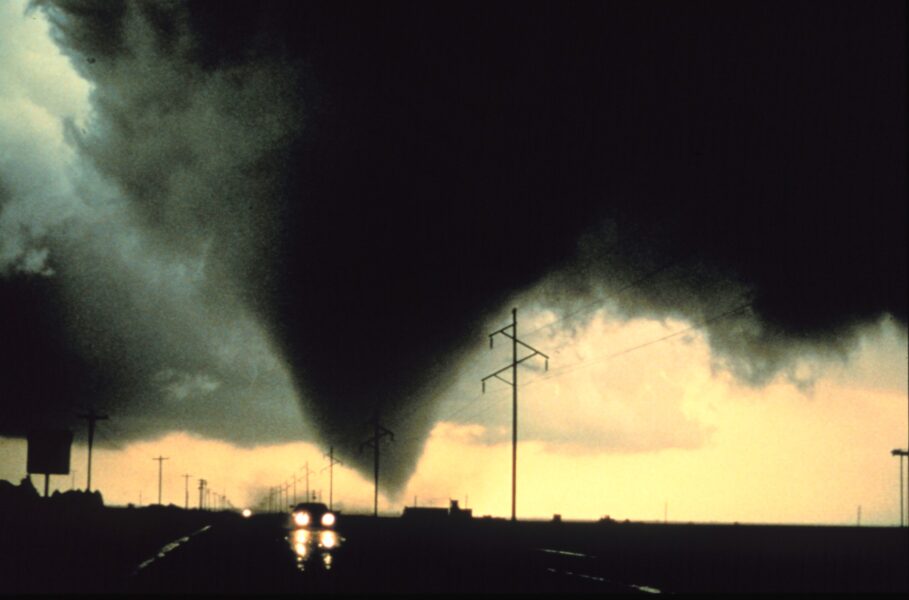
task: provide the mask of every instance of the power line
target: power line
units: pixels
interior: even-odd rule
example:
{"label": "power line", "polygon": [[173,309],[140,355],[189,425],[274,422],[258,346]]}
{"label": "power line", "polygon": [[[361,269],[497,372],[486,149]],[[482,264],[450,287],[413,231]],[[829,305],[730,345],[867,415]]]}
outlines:
{"label": "power line", "polygon": [[595,364],[616,358],[635,351],[684,334],[701,328],[709,324],[727,317],[740,313],[742,310],[751,306],[752,302],[747,302],[721,314],[709,318],[699,323],[644,343],[630,347],[604,357],[578,363],[561,368],[556,371],[548,377],[542,377],[527,384],[528,385],[556,377],[559,377],[567,373]]}
{"label": "power line", "polygon": [[[529,337],[545,329],[553,326],[563,321],[570,319],[591,309],[595,309],[603,307],[605,301],[611,297],[613,298],[645,282],[660,273],[668,269],[681,263],[683,260],[673,260],[664,264],[636,279],[627,283],[619,289],[608,294],[593,302],[586,304],[575,310],[555,320],[538,327],[525,334],[524,337]],[[412,416],[416,413],[416,409],[407,413],[401,418],[406,419]],[[480,394],[473,399],[479,399]],[[618,248],[617,244],[614,248]]]}
{"label": "power line", "polygon": [[550,322],[540,326],[524,334],[527,338],[543,330],[587,312],[602,308],[605,300],[611,297],[613,298],[643,283],[666,270],[682,262],[678,260],[674,260],[664,264],[649,272],[637,279],[630,282],[618,289],[606,295],[605,297],[584,305]]}
{"label": "power line", "polygon": [[[523,336],[525,337],[532,336],[539,332],[590,310],[602,307],[607,299],[616,297],[621,294],[650,280],[659,274],[683,262],[684,258],[667,262],[648,272],[636,279],[627,283],[619,289],[608,294],[595,301],[585,305],[555,320],[538,327]],[[455,413],[440,418],[448,419],[458,414],[479,400],[482,394],[478,394],[469,400],[464,407],[456,409]],[[415,415],[418,409],[416,408],[401,416],[398,420],[405,420]],[[416,439],[415,437],[405,439]],[[618,248],[617,244],[613,249]]]}
{"label": "power line", "polygon": [[[704,327],[709,324],[736,314],[751,306],[752,302],[746,302],[720,314],[708,318],[696,324],[660,337],[622,350],[601,358],[571,364],[553,370],[549,376],[541,377],[519,385],[523,388],[547,380],[560,377],[571,372],[630,353]],[[475,405],[482,398],[482,393],[479,393],[454,410],[437,418],[437,420],[449,420]],[[477,414],[481,414],[489,410],[488,406],[475,413],[469,413],[469,417]],[[490,393],[499,393],[506,390],[502,389]]]}
{"label": "power line", "polygon": [[[95,432],[104,444],[113,448],[118,451],[125,452],[125,448],[106,432],[104,429],[111,426],[109,422],[108,425],[104,428],[98,428]],[[111,427],[115,436],[117,431]]]}

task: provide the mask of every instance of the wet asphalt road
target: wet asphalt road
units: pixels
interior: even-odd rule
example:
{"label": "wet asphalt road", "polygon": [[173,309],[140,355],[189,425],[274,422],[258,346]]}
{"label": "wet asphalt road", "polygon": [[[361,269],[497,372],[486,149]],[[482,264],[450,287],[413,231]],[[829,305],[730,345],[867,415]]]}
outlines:
{"label": "wet asphalt road", "polygon": [[474,592],[636,592],[641,590],[613,582],[580,554],[558,549],[523,547],[498,536],[480,532],[470,524],[411,524],[398,519],[340,518],[333,533],[306,533],[289,528],[284,516],[268,515],[206,527],[174,541],[146,561],[127,579],[127,592],[186,593],[359,593]]}
{"label": "wet asphalt road", "polygon": [[755,593],[909,593],[909,528],[887,527],[758,525],[614,522],[509,521],[491,518],[460,519],[441,512],[441,519],[383,518],[340,514],[336,538],[294,538],[285,515],[257,515],[248,520],[231,511],[214,512],[155,506],[141,508],[81,506],[51,500],[0,506],[0,594],[129,593],[155,592],[240,593],[574,592]]}

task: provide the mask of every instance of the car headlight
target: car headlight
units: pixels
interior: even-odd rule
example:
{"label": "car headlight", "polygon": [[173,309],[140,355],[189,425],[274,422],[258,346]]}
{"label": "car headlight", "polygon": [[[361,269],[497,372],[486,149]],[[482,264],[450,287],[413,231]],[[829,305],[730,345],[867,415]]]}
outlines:
{"label": "car headlight", "polygon": [[306,512],[298,512],[294,514],[294,522],[299,526],[307,526],[310,522],[310,515]]}
{"label": "car headlight", "polygon": [[335,515],[329,512],[324,514],[321,519],[321,524],[326,527],[330,527],[334,524],[336,520]]}

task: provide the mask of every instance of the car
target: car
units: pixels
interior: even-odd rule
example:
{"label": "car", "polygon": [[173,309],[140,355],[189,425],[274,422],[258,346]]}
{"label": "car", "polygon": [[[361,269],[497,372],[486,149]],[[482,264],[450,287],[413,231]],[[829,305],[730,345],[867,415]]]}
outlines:
{"label": "car", "polygon": [[324,503],[304,502],[294,506],[291,515],[291,521],[294,527],[299,528],[304,528],[310,530],[325,530],[332,529],[336,522],[336,516]]}

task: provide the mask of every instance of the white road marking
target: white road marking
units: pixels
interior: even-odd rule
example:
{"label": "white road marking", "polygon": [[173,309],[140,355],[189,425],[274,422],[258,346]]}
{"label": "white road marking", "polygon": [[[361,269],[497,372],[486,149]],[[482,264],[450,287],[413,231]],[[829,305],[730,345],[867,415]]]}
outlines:
{"label": "white road marking", "polygon": [[211,525],[207,525],[202,528],[194,532],[175,541],[169,543],[162,547],[160,551],[154,556],[140,563],[132,574],[135,575],[140,571],[150,565],[157,559],[164,558],[167,553],[177,548],[182,544],[189,542],[192,537],[203,533],[211,529]]}

